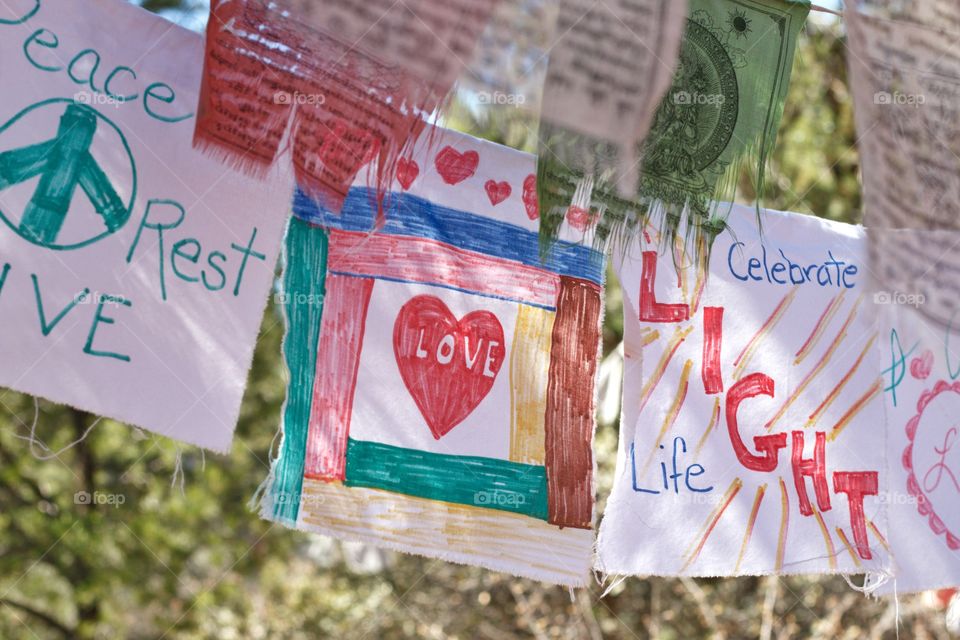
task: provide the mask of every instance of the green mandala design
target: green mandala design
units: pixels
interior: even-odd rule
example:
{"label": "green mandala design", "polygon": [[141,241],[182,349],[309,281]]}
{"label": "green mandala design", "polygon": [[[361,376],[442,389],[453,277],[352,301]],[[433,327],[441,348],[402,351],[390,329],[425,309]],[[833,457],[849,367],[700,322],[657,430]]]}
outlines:
{"label": "green mandala design", "polygon": [[[798,35],[810,8],[809,0],[689,0],[689,11],[672,86],[660,102],[647,137],[635,151],[642,164],[636,191],[626,195],[621,192],[624,177],[617,163],[611,162],[598,142],[573,131],[568,136],[580,144],[541,141],[537,170],[538,197],[541,207],[541,235],[544,251],[558,234],[571,201],[590,177],[590,208],[597,220],[594,244],[602,248],[611,237],[624,246],[652,219],[658,226],[662,242],[671,242],[681,230],[695,253],[705,257],[714,238],[725,229],[726,210],[718,204],[733,199],[742,170],[749,169],[756,195],[764,192],[766,162],[773,147],[789,84],[791,67]],[[553,151],[558,146],[573,151],[561,156]]]}
{"label": "green mandala design", "polygon": [[[739,111],[739,92],[735,66],[723,44],[709,28],[689,19],[674,85],[658,109],[645,153],[643,189],[648,191],[656,184],[672,192],[707,196],[712,192],[715,179],[721,172],[714,166],[729,144],[737,123]],[[657,198],[667,193],[650,193]]]}

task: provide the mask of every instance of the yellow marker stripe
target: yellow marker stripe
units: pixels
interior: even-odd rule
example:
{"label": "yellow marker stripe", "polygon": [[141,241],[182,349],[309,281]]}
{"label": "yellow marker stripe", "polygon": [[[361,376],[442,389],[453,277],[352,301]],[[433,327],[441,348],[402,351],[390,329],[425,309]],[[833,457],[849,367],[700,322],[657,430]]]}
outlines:
{"label": "yellow marker stripe", "polygon": [[532,464],[545,464],[545,424],[547,377],[550,361],[551,339],[555,314],[546,310],[519,304],[510,362],[511,416],[510,449],[510,461]]}
{"label": "yellow marker stripe", "polygon": [[837,312],[842,306],[847,291],[843,291],[832,299],[825,311],[818,320],[813,331],[805,343],[797,353],[794,365],[800,364],[812,351]]}
{"label": "yellow marker stripe", "polygon": [[839,527],[836,527],[836,531],[847,550],[853,560],[856,567],[859,568],[861,567],[861,562],[856,552],[855,552],[843,530]]}
{"label": "yellow marker stripe", "polygon": [[779,481],[781,492],[781,504],[782,512],[775,563],[775,572],[780,573],[783,567],[785,554],[787,532],[789,521],[789,505],[786,487],[783,478],[780,476]]}
{"label": "yellow marker stripe", "polygon": [[875,333],[868,341],[851,368],[844,376],[823,402],[809,417],[805,425],[805,429],[814,426],[819,419],[838,397],[841,391],[852,378],[876,340],[877,336]]}
{"label": "yellow marker stripe", "polygon": [[835,440],[845,427],[849,425],[853,418],[881,393],[883,386],[882,380],[878,379],[867,391],[864,395],[859,398],[847,411],[834,426],[828,434],[827,439],[831,441]]}
{"label": "yellow marker stripe", "polygon": [[819,510],[814,506],[812,506],[813,512],[823,535],[827,549],[830,567],[833,571],[837,569],[837,562],[836,557],[837,553],[832,539],[830,535],[827,527]]}
{"label": "yellow marker stripe", "polygon": [[685,328],[678,328],[668,343],[657,365],[641,391],[639,405],[638,414],[642,413],[645,406],[651,396],[654,389],[662,377],[672,357],[679,346],[685,339],[693,329],[693,324]]}
{"label": "yellow marker stripe", "polygon": [[691,553],[689,553],[686,561],[680,571],[682,573],[696,560],[703,548],[706,542],[719,520],[729,505],[742,487],[742,480],[739,478],[735,478],[725,493],[723,501],[714,509],[701,531],[700,539],[699,543]]}
{"label": "yellow marker stripe", "polygon": [[769,431],[779,419],[783,417],[787,410],[813,380],[828,364],[839,346],[845,338],[850,324],[855,317],[858,308],[863,298],[862,294],[857,300],[854,305],[840,330],[822,357],[806,376],[770,421],[766,423],[765,427]]}
{"label": "yellow marker stripe", "polygon": [[719,397],[715,399],[710,421],[708,425],[696,446],[694,454],[699,455],[709,436],[712,432],[715,426],[719,423],[720,411],[720,399]]}
{"label": "yellow marker stripe", "polygon": [[739,574],[741,563],[744,557],[747,546],[752,534],[762,500],[766,492],[767,484],[765,483],[757,488],[755,498],[748,521],[746,529],[737,560],[734,571],[735,574]]}
{"label": "yellow marker stripe", "polygon": [[779,322],[783,317],[798,292],[798,287],[795,287],[783,297],[761,328],[753,337],[734,362],[735,367],[733,377],[736,381],[740,379],[758,347],[762,341]]}
{"label": "yellow marker stripe", "polygon": [[665,436],[676,420],[678,416],[688,390],[689,376],[694,361],[687,359],[684,364],[674,399],[663,421],[656,440],[643,466],[642,471],[646,472]]}

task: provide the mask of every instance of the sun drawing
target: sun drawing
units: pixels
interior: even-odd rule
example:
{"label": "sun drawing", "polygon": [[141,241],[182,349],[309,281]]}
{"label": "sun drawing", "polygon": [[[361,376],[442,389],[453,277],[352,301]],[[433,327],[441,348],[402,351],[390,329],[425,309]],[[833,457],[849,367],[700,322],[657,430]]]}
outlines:
{"label": "sun drawing", "polygon": [[727,22],[731,31],[735,34],[737,38],[746,38],[748,33],[752,31],[750,27],[751,21],[742,10],[734,10],[728,14]]}

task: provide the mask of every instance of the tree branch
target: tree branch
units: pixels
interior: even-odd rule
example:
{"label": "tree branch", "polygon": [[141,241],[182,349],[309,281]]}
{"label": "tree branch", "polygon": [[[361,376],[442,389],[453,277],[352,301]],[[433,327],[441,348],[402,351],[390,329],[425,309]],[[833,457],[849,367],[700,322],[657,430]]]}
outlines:
{"label": "tree branch", "polygon": [[0,605],[5,605],[23,612],[43,622],[60,633],[67,638],[72,638],[75,630],[70,628],[52,616],[29,605],[6,598],[0,598]]}

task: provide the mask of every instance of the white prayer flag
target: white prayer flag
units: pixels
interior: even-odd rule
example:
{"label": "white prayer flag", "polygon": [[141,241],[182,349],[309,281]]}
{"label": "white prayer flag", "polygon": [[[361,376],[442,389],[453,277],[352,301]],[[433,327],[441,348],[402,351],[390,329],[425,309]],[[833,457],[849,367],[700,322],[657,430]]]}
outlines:
{"label": "white prayer flag", "polygon": [[883,490],[885,486],[884,423],[876,316],[864,262],[866,246],[862,229],[796,214],[764,212],[763,234],[758,233],[756,209],[733,205],[728,228],[714,242],[707,274],[669,253],[658,255],[659,239],[647,229],[641,251],[620,261],[619,276],[624,289],[625,335],[624,411],[615,483],[600,530],[598,568],[612,574],[714,576],[777,573],[859,572],[887,567]]}
{"label": "white prayer flag", "polygon": [[107,0],[18,0],[0,4],[0,77],[5,81],[0,116],[0,385],[74,406],[220,452],[229,448],[290,200],[293,182],[252,182],[193,149],[191,144],[203,56],[202,37],[127,3]]}

